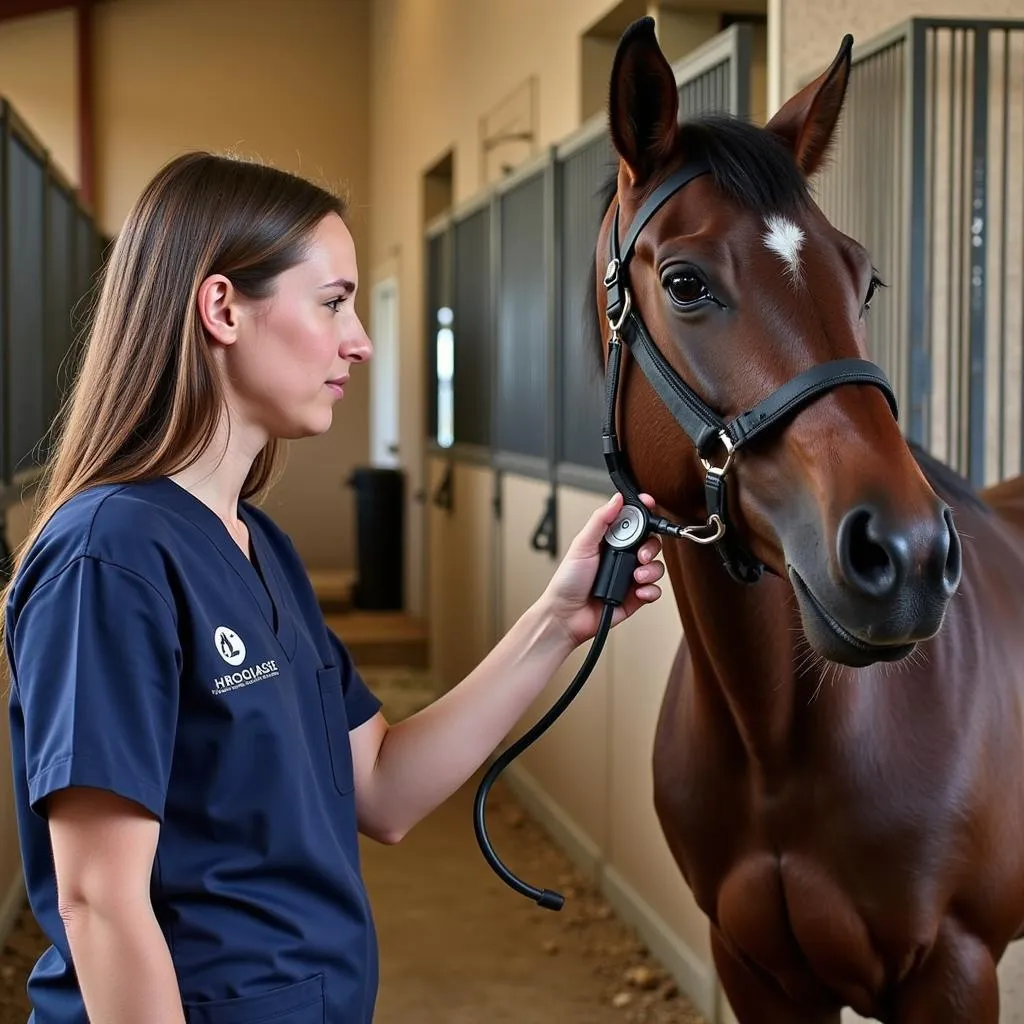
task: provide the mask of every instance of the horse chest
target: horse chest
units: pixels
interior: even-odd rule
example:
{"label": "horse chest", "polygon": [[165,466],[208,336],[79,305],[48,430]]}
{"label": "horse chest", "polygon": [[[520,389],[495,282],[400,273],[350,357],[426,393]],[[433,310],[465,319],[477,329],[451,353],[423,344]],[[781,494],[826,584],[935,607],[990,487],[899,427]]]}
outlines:
{"label": "horse chest", "polygon": [[[836,995],[863,1013],[871,1013],[879,992],[885,987],[887,969],[873,943],[867,922],[852,898],[810,858],[801,854],[760,850],[739,858],[721,880],[717,897],[717,924],[728,945],[743,958],[772,976],[797,1003],[815,1003]],[[907,941],[898,971],[902,973],[912,965],[917,946]]]}
{"label": "horse chest", "polygon": [[[684,714],[665,718],[655,757],[655,797],[665,837],[695,896],[735,954],[773,977],[796,1002],[812,1005],[838,997],[864,1016],[875,1016],[894,986],[909,976],[933,942],[945,910],[945,897],[962,845],[962,808],[978,799],[972,780],[989,773],[956,769],[976,762],[976,754],[948,743],[945,771],[911,771],[911,761],[922,760],[920,745],[878,742],[882,727],[876,723],[862,735],[855,733],[855,750],[821,749],[817,772],[795,761],[770,779],[753,769],[750,760],[712,738],[707,721]],[[1021,862],[1008,863],[988,850],[985,892],[960,890],[961,903],[1001,932],[1019,918],[1019,887],[1006,884]]]}
{"label": "horse chest", "polygon": [[[751,782],[720,777],[710,803],[707,788],[687,800],[679,789],[674,807],[662,794],[661,814],[667,840],[697,900],[734,951],[775,978],[796,1001],[813,1003],[840,993],[848,1003],[866,1014],[887,982],[904,974],[912,965],[920,947],[919,936],[928,935],[930,913],[926,894],[916,889],[899,866],[885,864],[885,878],[879,890],[865,872],[865,853],[846,827],[834,833],[843,849],[814,850],[815,812],[798,810],[799,801],[782,801],[769,809],[751,795]],[[874,910],[881,905],[889,920],[881,921]],[[877,941],[879,930],[887,939],[880,947]],[[801,819],[808,823],[806,833],[798,826]]]}

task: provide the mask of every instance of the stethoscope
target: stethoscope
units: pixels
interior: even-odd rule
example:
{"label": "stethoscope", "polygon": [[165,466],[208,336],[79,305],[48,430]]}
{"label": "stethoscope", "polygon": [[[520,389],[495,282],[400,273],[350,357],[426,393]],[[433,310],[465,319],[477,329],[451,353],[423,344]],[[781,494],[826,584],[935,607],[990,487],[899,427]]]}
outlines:
{"label": "stethoscope", "polygon": [[[639,232],[666,200],[696,177],[711,172],[706,162],[692,162],[667,178],[643,203],[620,248],[618,207],[610,230],[609,261],[604,279],[609,337],[606,373],[606,401],[602,434],[604,460],[612,482],[625,499],[620,512],[605,532],[592,596],[604,603],[599,624],[585,660],[562,696],[533,727],[496,757],[482,779],[474,802],[474,825],[478,844],[491,867],[509,886],[548,910],[561,910],[565,897],[549,889],[539,889],[518,878],[497,856],[486,832],[485,803],[491,787],[503,770],[542,735],[567,708],[589,678],[603,650],[615,610],[624,601],[632,585],[640,547],[653,532],[715,547],[727,572],[740,583],[757,583],[766,567],[737,540],[729,528],[727,476],[739,448],[788,419],[814,398],[842,384],[870,384],[882,390],[895,417],[899,418],[896,400],[886,375],[875,363],[853,357],[814,365],[783,384],[752,409],[725,423],[676,372],[651,339],[628,288],[628,267]],[[705,472],[706,523],[684,527],[649,511],[641,501],[615,430],[617,396],[623,343],[668,410],[694,444]],[[719,466],[710,461],[715,447],[726,453]]]}

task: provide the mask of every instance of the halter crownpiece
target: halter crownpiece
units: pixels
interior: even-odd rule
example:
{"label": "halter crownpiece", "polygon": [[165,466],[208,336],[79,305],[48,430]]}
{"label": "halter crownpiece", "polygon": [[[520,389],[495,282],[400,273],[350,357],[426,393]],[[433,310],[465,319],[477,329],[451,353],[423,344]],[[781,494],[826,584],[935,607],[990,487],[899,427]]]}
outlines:
{"label": "halter crownpiece", "polygon": [[[898,404],[886,375],[875,363],[855,357],[817,364],[789,380],[754,407],[727,422],[717,415],[672,367],[653,341],[630,295],[628,269],[639,234],[664,202],[694,179],[711,171],[706,161],[694,161],[669,176],[644,202],[619,247],[619,206],[614,214],[609,243],[609,260],[604,278],[607,318],[610,331],[606,377],[606,414],[602,436],[604,457],[611,480],[628,501],[644,510],[614,428],[623,341],[663,404],[694,444],[705,472],[706,524],[681,527],[659,517],[651,517],[652,530],[715,546],[728,573],[739,582],[757,583],[766,567],[745,548],[729,527],[727,477],[737,451],[756,437],[783,423],[816,397],[844,384],[870,384],[882,390],[894,415],[898,420]],[[713,464],[710,457],[718,446],[726,453],[720,465]]]}

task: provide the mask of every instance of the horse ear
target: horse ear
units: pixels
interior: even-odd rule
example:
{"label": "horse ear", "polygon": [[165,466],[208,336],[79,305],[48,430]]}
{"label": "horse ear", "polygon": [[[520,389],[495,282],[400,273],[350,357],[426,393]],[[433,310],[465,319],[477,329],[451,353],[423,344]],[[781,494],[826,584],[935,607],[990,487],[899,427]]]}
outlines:
{"label": "horse ear", "polygon": [[769,121],[766,128],[783,139],[791,149],[798,165],[806,176],[811,176],[819,169],[828,152],[845,97],[850,75],[853,37],[847,33],[843,39],[836,57],[828,69],[787,101]]}
{"label": "horse ear", "polygon": [[674,75],[656,40],[654,19],[645,16],[628,27],[621,38],[614,59],[611,73],[609,107],[609,127],[613,145],[627,167],[634,186],[643,183],[662,160],[672,153],[677,134],[678,96]]}

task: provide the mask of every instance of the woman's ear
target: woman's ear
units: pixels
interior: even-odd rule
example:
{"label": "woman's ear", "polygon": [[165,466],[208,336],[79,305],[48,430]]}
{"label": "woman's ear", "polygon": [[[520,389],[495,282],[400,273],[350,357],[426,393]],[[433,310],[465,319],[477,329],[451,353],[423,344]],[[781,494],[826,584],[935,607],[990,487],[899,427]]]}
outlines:
{"label": "woman's ear", "polygon": [[672,154],[677,136],[678,94],[674,75],[656,40],[653,18],[645,17],[633,23],[623,34],[615,55],[611,74],[609,104],[609,126],[612,143],[626,166],[633,186],[642,185],[662,161]]}
{"label": "woman's ear", "polygon": [[215,274],[204,279],[199,288],[197,299],[197,306],[204,329],[211,339],[225,345],[233,344],[237,339],[239,319],[237,305],[237,293],[231,281],[225,275]]}

